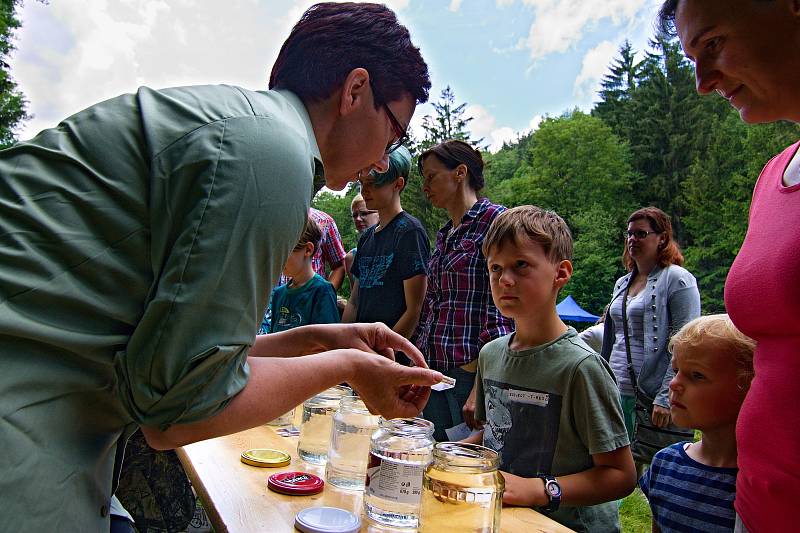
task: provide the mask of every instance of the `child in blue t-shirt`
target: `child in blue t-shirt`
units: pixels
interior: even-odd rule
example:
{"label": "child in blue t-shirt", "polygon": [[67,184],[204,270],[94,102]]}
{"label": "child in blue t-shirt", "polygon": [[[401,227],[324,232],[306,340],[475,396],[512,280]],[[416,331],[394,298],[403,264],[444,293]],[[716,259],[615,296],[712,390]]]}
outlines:
{"label": "child in blue t-shirt", "polygon": [[734,530],[736,517],[733,505],[737,472],[735,428],[739,411],[753,376],[753,356],[755,342],[738,331],[726,314],[700,317],[686,324],[669,342],[675,376],[670,383],[670,411],[673,422],[680,427],[693,428],[702,431],[702,439],[696,443],[682,442],[660,450],[654,457],[650,468],[639,481],[641,489],[648,498],[652,513],[652,531],[657,532],[729,532]]}
{"label": "child in blue t-shirt", "polygon": [[312,264],[312,259],[322,237],[321,230],[313,218],[309,217],[303,232],[297,244],[289,256],[283,270],[283,274],[290,278],[289,283],[274,288],[270,300],[271,320],[268,327],[262,326],[264,333],[274,333],[309,324],[338,323],[339,319],[335,290],[330,282],[314,272]]}

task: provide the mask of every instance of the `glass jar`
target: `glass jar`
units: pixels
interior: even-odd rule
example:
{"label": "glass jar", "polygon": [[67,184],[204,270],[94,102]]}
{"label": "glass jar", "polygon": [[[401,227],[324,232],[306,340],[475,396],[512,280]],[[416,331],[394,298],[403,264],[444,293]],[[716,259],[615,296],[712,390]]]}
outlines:
{"label": "glass jar", "polygon": [[420,510],[420,532],[458,531],[487,533],[500,531],[500,518],[504,485],[504,479],[498,470],[499,458],[497,452],[479,445],[462,443],[444,442],[436,444],[433,451],[433,463],[425,470]]}
{"label": "glass jar", "polygon": [[294,418],[295,409],[290,410],[277,418],[272,420],[267,423],[267,425],[272,426],[285,426],[292,425]]}
{"label": "glass jar", "polygon": [[364,498],[365,513],[371,519],[381,524],[396,527],[416,528],[419,521],[418,517],[423,475],[426,468],[430,462],[434,443],[433,437],[434,427],[431,422],[417,418],[386,420],[380,418],[379,429],[372,434],[366,479],[366,492]]}
{"label": "glass jar", "polygon": [[352,390],[348,387],[339,385],[326,390],[307,400],[303,404],[303,413],[298,443],[298,454],[300,458],[310,463],[322,465],[326,462],[333,420],[333,415],[337,408],[342,397],[352,395]]}
{"label": "glass jar", "polygon": [[333,425],[328,449],[326,471],[326,480],[331,484],[341,488],[355,490],[363,490],[369,456],[371,435],[378,427],[380,416],[371,414],[362,400],[355,396],[346,396],[341,398],[339,407],[333,417]]}

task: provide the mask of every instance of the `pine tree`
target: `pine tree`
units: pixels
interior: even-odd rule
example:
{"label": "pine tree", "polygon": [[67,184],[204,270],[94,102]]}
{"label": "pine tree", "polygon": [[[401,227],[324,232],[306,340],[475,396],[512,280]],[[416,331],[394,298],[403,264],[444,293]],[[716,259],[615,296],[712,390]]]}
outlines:
{"label": "pine tree", "polygon": [[[468,127],[473,118],[465,116],[466,102],[457,105],[455,95],[449,85],[441,92],[439,102],[432,102],[435,112],[435,116],[427,115],[423,118],[423,139],[418,142],[414,139],[410,145],[414,148],[418,148],[419,152],[412,151],[416,157],[423,151],[441,142],[452,139],[465,141],[476,148],[483,139],[472,140]],[[425,228],[432,243],[435,243],[436,233],[447,221],[447,213],[443,210],[434,208],[430,203],[422,190],[422,183],[423,179],[414,163],[408,185],[403,193],[402,202],[405,210],[420,220]]]}
{"label": "pine tree", "polygon": [[435,116],[427,115],[423,117],[423,123],[424,137],[421,144],[423,150],[443,141],[452,139],[465,141],[477,147],[483,140],[482,138],[475,141],[471,140],[468,126],[474,117],[464,117],[466,102],[456,105],[455,95],[449,84],[441,93],[439,101],[431,103],[436,112]]}
{"label": "pine tree", "polygon": [[630,123],[631,116],[629,103],[633,95],[641,75],[643,65],[641,61],[636,61],[636,52],[627,39],[620,47],[618,56],[611,65],[608,72],[601,81],[600,101],[593,110],[593,114],[606,122],[617,135],[625,135],[625,131]]}
{"label": "pine tree", "polygon": [[12,41],[15,30],[19,28],[21,24],[15,13],[22,0],[1,0],[0,5],[0,148],[8,147],[15,142],[17,138],[15,130],[23,121],[31,118],[27,111],[27,101],[11,75],[8,59],[14,48]]}

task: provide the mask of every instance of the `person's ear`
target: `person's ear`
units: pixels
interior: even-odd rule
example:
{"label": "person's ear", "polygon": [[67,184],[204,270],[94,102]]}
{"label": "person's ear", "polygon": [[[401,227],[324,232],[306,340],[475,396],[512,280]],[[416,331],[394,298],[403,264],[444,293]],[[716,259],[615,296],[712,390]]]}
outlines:
{"label": "person's ear", "polygon": [[397,192],[401,192],[404,188],[405,184],[405,178],[401,176],[401,177],[397,178],[394,183],[394,188]]}
{"label": "person's ear", "polygon": [[369,81],[369,72],[365,69],[360,67],[352,70],[345,79],[342,85],[339,106],[339,112],[343,117],[364,106],[367,100],[372,101],[372,98],[367,98],[367,94],[371,92]]}
{"label": "person's ear", "polygon": [[468,171],[466,165],[462,163],[458,165],[455,169],[456,181],[461,184],[467,177]]}
{"label": "person's ear", "polygon": [[556,275],[554,282],[556,288],[560,289],[568,283],[571,278],[573,271],[573,266],[570,260],[561,260],[557,266]]}
{"label": "person's ear", "polygon": [[308,242],[306,243],[305,244],[305,251],[304,255],[310,257],[314,256],[315,250],[315,246],[312,242]]}

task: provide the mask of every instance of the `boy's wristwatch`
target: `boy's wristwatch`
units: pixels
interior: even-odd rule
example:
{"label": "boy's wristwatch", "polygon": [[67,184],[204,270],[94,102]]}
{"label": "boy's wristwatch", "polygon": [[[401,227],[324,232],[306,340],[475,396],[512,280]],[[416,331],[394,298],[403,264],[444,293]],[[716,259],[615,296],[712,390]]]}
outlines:
{"label": "boy's wristwatch", "polygon": [[545,475],[540,477],[543,479],[545,486],[545,491],[550,502],[545,506],[541,507],[541,510],[548,513],[556,511],[559,507],[561,500],[561,493],[562,493],[560,485],[554,476]]}

